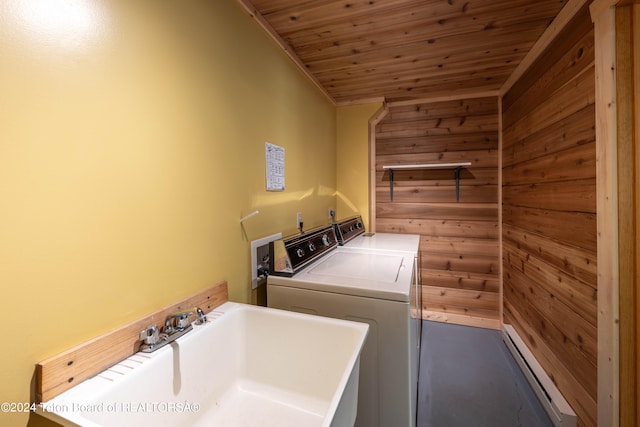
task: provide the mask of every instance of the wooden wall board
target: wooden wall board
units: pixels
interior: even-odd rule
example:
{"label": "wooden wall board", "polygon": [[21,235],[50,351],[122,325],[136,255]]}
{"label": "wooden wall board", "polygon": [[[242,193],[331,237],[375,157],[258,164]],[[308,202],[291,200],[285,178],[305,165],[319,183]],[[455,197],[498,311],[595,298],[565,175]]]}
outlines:
{"label": "wooden wall board", "polygon": [[422,283],[428,283],[428,286],[466,290],[500,293],[501,289],[500,282],[495,274],[470,273],[468,272],[462,275],[454,271],[445,271],[437,269],[433,270],[425,268],[421,268]]}
{"label": "wooden wall board", "polygon": [[449,118],[453,117],[461,119],[465,117],[463,113],[467,112],[473,115],[488,117],[491,122],[496,121],[495,115],[496,109],[496,102],[494,97],[482,97],[478,98],[465,98],[461,99],[435,102],[429,101],[417,101],[414,103],[401,105],[393,104],[393,110],[389,112],[388,119],[396,123],[407,122],[417,122],[415,121]]}
{"label": "wooden wall board", "polygon": [[380,218],[378,222],[376,230],[380,232],[392,232],[399,233],[418,234],[428,236],[435,236],[441,233],[443,236],[460,237],[473,237],[481,239],[498,239],[498,225],[497,221],[457,220],[437,219],[389,218]]}
{"label": "wooden wall board", "polygon": [[593,0],[590,6],[591,17],[594,24],[595,50],[596,103],[596,138],[598,215],[597,219],[598,247],[597,253],[598,273],[598,344],[599,348],[598,361],[598,378],[597,419],[598,425],[617,426],[619,422],[619,337],[618,299],[619,293],[618,262],[618,217],[616,196],[617,192],[617,165],[616,152],[617,146],[615,100],[615,5],[619,0]]}
{"label": "wooden wall board", "polygon": [[393,202],[387,203],[378,202],[376,208],[376,217],[403,219],[409,218],[418,219],[434,219],[457,220],[474,220],[497,221],[498,204],[494,203],[429,203],[397,203]]}
{"label": "wooden wall board", "polygon": [[492,317],[475,316],[468,314],[462,314],[440,311],[423,310],[422,314],[424,320],[455,324],[460,325],[490,329],[501,330],[501,325],[500,320],[491,316]]}
{"label": "wooden wall board", "polygon": [[640,2],[616,8],[616,70],[617,88],[616,92],[617,138],[619,238],[618,248],[619,254],[619,325],[620,383],[619,387],[620,399],[620,426],[637,426],[640,421],[640,412],[636,404],[640,401],[640,392],[638,382],[640,375],[640,360],[638,320],[638,300],[640,292],[638,285],[640,225],[638,211],[640,194],[640,129],[637,92],[640,85],[640,55],[638,51],[640,44]]}
{"label": "wooden wall board", "polygon": [[503,185],[532,184],[545,180],[556,182],[587,179],[591,178],[595,179],[595,140],[578,145],[568,147],[560,151],[554,151],[544,156],[536,157],[530,160],[525,160],[503,167]]}
{"label": "wooden wall board", "polygon": [[[454,117],[426,118],[417,117],[414,121],[403,120],[399,122],[383,121],[379,124],[376,130],[376,137],[381,140],[391,138],[418,136],[426,136],[470,134],[477,132],[497,132],[497,123],[496,112],[479,115],[466,115]],[[468,114],[465,110],[464,114]]]}
{"label": "wooden wall board", "polygon": [[596,223],[597,215],[590,213],[556,211],[523,207],[503,205],[503,223],[509,225],[516,225],[524,223],[528,224],[525,229],[531,232],[548,238],[552,240],[558,240],[584,249],[591,253],[596,252],[597,248]]}
{"label": "wooden wall board", "polygon": [[538,209],[543,209],[557,211],[573,212],[596,213],[596,196],[595,192],[596,182],[595,177],[588,179],[579,179],[571,181],[559,181],[514,185],[506,186],[503,191],[503,203],[513,206],[528,207]]}
{"label": "wooden wall board", "polygon": [[597,298],[597,291],[594,284],[586,283],[571,276],[561,269],[552,266],[531,254],[513,247],[508,243],[504,243],[504,262],[506,267],[505,274],[511,274],[514,280],[525,281],[529,286],[528,291],[532,294],[549,296],[549,302],[540,304],[546,308],[553,306],[558,308],[547,313],[553,320],[554,312],[558,316],[562,313],[574,312],[576,316],[570,315],[577,321],[595,328],[597,324],[597,311],[595,307]]}
{"label": "wooden wall board", "polygon": [[[551,43],[545,51],[544,57],[534,62],[513,87],[502,98],[504,109],[517,111],[536,107],[545,100],[545,96],[555,91],[577,74],[576,69],[581,70],[584,66],[584,61],[593,61],[594,55],[594,38],[589,36],[591,22],[588,8],[581,7],[572,19]],[[513,125],[508,113],[504,121],[505,126]],[[518,105],[525,98],[529,99],[530,106]]]}
{"label": "wooden wall board", "polygon": [[431,286],[423,288],[423,310],[432,312],[436,311],[476,317],[494,318],[499,304],[499,293],[493,292],[473,291],[448,288],[441,288]]}
{"label": "wooden wall board", "polygon": [[513,125],[504,127],[503,134],[506,141],[514,141],[519,140],[531,134],[546,128],[563,119],[568,117],[581,110],[595,104],[594,90],[595,86],[595,76],[593,66],[589,66],[579,75],[552,94],[547,94],[546,102],[532,109],[523,108],[519,113],[521,118],[514,120]]}
{"label": "wooden wall board", "polygon": [[[557,357],[565,361],[567,369],[573,369],[575,363],[576,369],[580,370],[582,376],[592,378],[582,385],[594,394],[597,386],[596,376],[597,352],[597,326],[583,322],[581,316],[561,302],[555,299],[555,295],[548,289],[537,289],[535,281],[526,276],[526,274],[514,269],[505,274],[505,301],[517,310],[528,322],[530,327],[539,332],[538,336],[558,352]],[[554,334],[552,338],[546,335],[553,324]],[[570,355],[576,355],[582,353],[575,357]]]}
{"label": "wooden wall board", "polygon": [[550,265],[562,270],[576,278],[585,282],[591,284],[595,287],[597,283],[597,257],[595,252],[589,252],[581,248],[573,246],[558,240],[554,240],[542,235],[518,228],[508,224],[503,224],[503,244],[509,244],[529,254],[533,254],[538,258]]}
{"label": "wooden wall board", "polygon": [[[421,235],[421,275],[423,290],[423,313],[429,313],[431,319],[477,325],[499,325],[500,301],[499,271],[500,267],[498,220],[499,211],[498,164],[498,105],[496,96],[391,105],[388,113],[376,128],[376,217],[377,231],[417,233]],[[468,161],[472,164],[460,170],[459,199],[456,203],[454,170],[399,170],[394,172],[394,200],[390,201],[389,172],[382,170],[382,166],[429,163],[450,163]]]}
{"label": "wooden wall board", "polygon": [[[415,203],[421,200],[429,200],[433,203],[498,203],[496,185],[462,185],[463,179],[461,177],[461,183],[459,187],[459,200],[456,196],[456,188],[453,180],[447,185],[430,186],[420,185],[409,186],[403,185],[394,186],[393,199],[393,203]],[[378,187],[376,197],[380,203],[391,202],[389,188],[386,189]],[[395,176],[402,175],[396,171]],[[454,173],[449,170],[449,174]]]}
{"label": "wooden wall board", "polygon": [[[540,305],[526,299],[519,294],[520,290],[511,288],[511,282],[506,282],[505,287],[505,294],[507,298],[507,303],[511,305],[511,310],[517,311],[526,321],[539,342],[543,341],[548,348],[553,352],[557,361],[563,365],[563,370],[568,371],[588,394],[592,395],[597,392],[597,371],[595,357],[597,350],[595,337],[596,333],[593,327],[593,336],[582,335],[583,331],[573,329],[571,324],[562,324],[549,320],[546,314],[536,309]],[[584,340],[579,343],[578,339]]]}
{"label": "wooden wall board", "polygon": [[438,253],[430,249],[424,249],[421,263],[421,267],[427,269],[455,272],[464,273],[469,273],[492,274],[497,276],[500,264],[500,260],[497,253],[492,255],[459,254],[443,253]]}
{"label": "wooden wall board", "polygon": [[[504,305],[504,322],[513,325],[519,332],[520,336],[524,338],[530,350],[535,352],[536,359],[550,376],[555,385],[562,391],[565,398],[574,410],[578,418],[577,423],[578,427],[597,426],[597,407],[596,400],[575,377],[570,366],[566,366],[559,360],[558,356],[538,334],[529,321],[516,309],[511,305],[510,300],[516,300],[516,297],[508,298],[511,292],[506,286],[504,292],[505,296]],[[570,389],[570,393],[563,392]]]}
{"label": "wooden wall board", "polygon": [[[635,169],[635,180],[636,196],[640,189],[640,97],[637,92],[640,87],[640,53],[638,53],[640,46],[640,2],[635,0],[632,6],[633,22],[634,22],[632,35],[634,48],[633,52],[634,74],[634,89],[633,94],[634,112],[635,116],[634,121]],[[629,399],[625,399],[622,403],[624,409],[630,412],[635,412],[635,425],[640,425],[640,305],[640,290],[636,287],[634,308],[632,307],[635,318],[635,336],[633,340],[635,344],[632,348],[633,353],[629,356],[635,358],[636,368],[636,378],[633,387],[635,387],[635,402],[631,393],[624,391],[623,392],[631,395]],[[633,212],[635,215],[635,241],[634,245],[635,265],[635,283],[639,283],[640,267],[640,200],[636,197],[636,205]],[[630,419],[634,414],[629,414]]]}
{"label": "wooden wall board", "polygon": [[498,293],[494,292],[478,291],[473,291],[449,288],[444,287],[426,286],[422,291],[427,293],[423,303],[425,307],[433,306],[440,304],[444,306],[454,306],[463,309],[477,309],[491,312],[497,310],[498,298]]}
{"label": "wooden wall board", "polygon": [[[167,315],[199,307],[207,313],[228,300],[227,282],[220,282],[178,302],[167,306],[142,318],[129,323],[40,362],[36,366],[36,402],[46,402],[63,392],[139,351],[141,343],[139,338],[140,332],[150,325],[163,325]],[[195,321],[195,314],[190,318]]]}
{"label": "wooden wall board", "polygon": [[[395,173],[398,179],[394,181],[394,188],[405,186],[437,187],[442,186],[455,186],[455,176],[452,169],[410,169],[406,170],[396,170]],[[471,171],[465,168],[460,170],[460,186],[481,186],[492,185],[494,186],[498,184],[498,175],[495,168],[475,168]],[[375,182],[389,182],[389,175],[387,170],[376,172],[375,178]]]}
{"label": "wooden wall board", "polygon": [[445,235],[441,236],[423,236],[421,239],[421,245],[434,253],[450,253],[460,255],[466,254],[471,255],[498,256],[498,242],[494,239],[488,239],[476,238],[470,239],[462,237]]}
{"label": "wooden wall board", "polygon": [[577,413],[579,425],[595,426],[598,388],[598,349],[597,220],[599,211],[596,188],[595,102],[594,33],[589,14],[588,5],[584,5],[561,33],[503,97],[502,168],[502,250],[504,323],[512,323],[546,371]]}
{"label": "wooden wall board", "polygon": [[572,147],[595,142],[595,126],[593,118],[595,114],[595,105],[590,105],[572,115],[534,133],[518,138],[509,139],[503,143],[503,167],[509,167],[521,162],[554,154]]}
{"label": "wooden wall board", "polygon": [[582,39],[555,64],[544,64],[548,69],[544,74],[544,78],[538,80],[524,93],[505,110],[510,112],[504,115],[504,126],[507,127],[513,126],[515,120],[521,117],[521,112],[535,110],[545,104],[549,94],[557,92],[561,95],[563,86],[571,84],[572,80],[579,76],[581,72],[593,62],[594,52],[594,41],[592,36],[585,34]]}
{"label": "wooden wall board", "polygon": [[427,152],[466,151],[471,149],[478,150],[494,150],[498,148],[498,144],[495,131],[489,131],[487,132],[475,132],[466,135],[462,138],[457,136],[448,135],[430,135],[428,145],[424,144],[426,136],[422,135],[411,137],[404,137],[379,139],[377,148],[380,155],[389,154],[415,154],[421,152]]}
{"label": "wooden wall board", "polygon": [[510,167],[516,164],[552,155],[574,147],[595,142],[595,126],[593,118],[595,114],[595,105],[590,105],[572,115],[536,132],[518,139],[514,138],[503,142],[503,167]]}

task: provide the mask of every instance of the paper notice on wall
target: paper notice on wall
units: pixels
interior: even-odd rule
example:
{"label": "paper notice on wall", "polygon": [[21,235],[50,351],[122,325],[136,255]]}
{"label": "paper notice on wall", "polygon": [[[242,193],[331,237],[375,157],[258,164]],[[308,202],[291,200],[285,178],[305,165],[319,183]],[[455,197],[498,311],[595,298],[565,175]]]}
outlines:
{"label": "paper notice on wall", "polygon": [[283,191],[285,184],[285,166],[284,162],[285,152],[284,148],[265,141],[266,157],[266,191]]}

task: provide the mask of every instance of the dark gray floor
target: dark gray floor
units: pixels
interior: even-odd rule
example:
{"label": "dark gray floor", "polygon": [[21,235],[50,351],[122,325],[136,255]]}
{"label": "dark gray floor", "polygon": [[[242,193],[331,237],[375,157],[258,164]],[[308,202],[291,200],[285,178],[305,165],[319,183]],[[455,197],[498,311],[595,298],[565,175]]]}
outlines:
{"label": "dark gray floor", "polygon": [[546,427],[552,424],[503,341],[499,331],[427,321],[423,321],[420,380],[418,394],[418,427]]}

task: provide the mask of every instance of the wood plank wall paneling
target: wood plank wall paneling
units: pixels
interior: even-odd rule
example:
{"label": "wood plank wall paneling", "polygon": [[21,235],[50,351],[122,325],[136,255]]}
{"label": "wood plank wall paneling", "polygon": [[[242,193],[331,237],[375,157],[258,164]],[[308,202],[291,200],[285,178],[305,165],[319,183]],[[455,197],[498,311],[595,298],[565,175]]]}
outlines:
{"label": "wood plank wall paneling", "polygon": [[[421,235],[421,275],[423,290],[423,310],[425,318],[479,326],[499,326],[500,311],[499,250],[498,215],[499,211],[498,186],[498,97],[486,97],[451,101],[427,102],[408,105],[390,105],[388,113],[377,125],[375,131],[375,164],[376,230],[380,232],[411,233]],[[389,173],[382,170],[382,165],[471,162],[460,174],[460,199],[456,201],[454,169],[396,170],[394,177],[394,198],[390,200]]]}
{"label": "wood plank wall paneling", "polygon": [[504,322],[513,325],[578,415],[578,426],[595,426],[597,418],[597,274],[595,110],[594,31],[586,5],[515,85],[503,96],[502,206],[503,282],[503,306]]}

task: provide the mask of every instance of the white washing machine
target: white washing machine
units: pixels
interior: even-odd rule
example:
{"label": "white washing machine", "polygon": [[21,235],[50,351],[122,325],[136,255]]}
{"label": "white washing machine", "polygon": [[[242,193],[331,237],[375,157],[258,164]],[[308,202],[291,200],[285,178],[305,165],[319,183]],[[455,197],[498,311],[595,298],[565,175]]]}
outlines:
{"label": "white washing machine", "polygon": [[413,234],[365,232],[361,217],[356,216],[340,221],[334,225],[339,243],[343,250],[355,249],[357,250],[380,251],[406,252],[411,254],[414,258],[414,270],[417,276],[413,282],[415,286],[411,297],[412,303],[412,315],[417,319],[421,321],[417,323],[418,343],[421,335],[422,317],[422,292],[421,281],[419,275],[420,251],[419,253],[420,241],[420,235]]}
{"label": "white washing machine", "polygon": [[[414,357],[412,360],[413,370],[419,374],[420,366],[420,353],[422,329],[422,290],[419,267],[420,259],[420,235],[416,234],[365,232],[361,216],[355,216],[335,223],[334,227],[342,250],[359,250],[390,252],[400,252],[410,254],[414,260],[414,268],[415,276],[412,281],[413,285],[411,295],[411,320],[414,324],[416,349],[413,353]],[[414,383],[416,388],[412,395],[417,397],[418,377]],[[417,398],[412,400],[415,404],[415,409],[417,412]]]}
{"label": "white washing machine", "polygon": [[417,279],[414,253],[400,251],[370,250],[352,247],[346,248],[338,246],[337,237],[333,225],[273,243],[272,248],[272,270],[267,281],[267,305],[271,307],[368,323],[371,328],[361,355],[359,392],[356,427],[382,427],[415,426],[417,393],[417,366],[418,354],[417,323],[412,316],[412,297]]}

